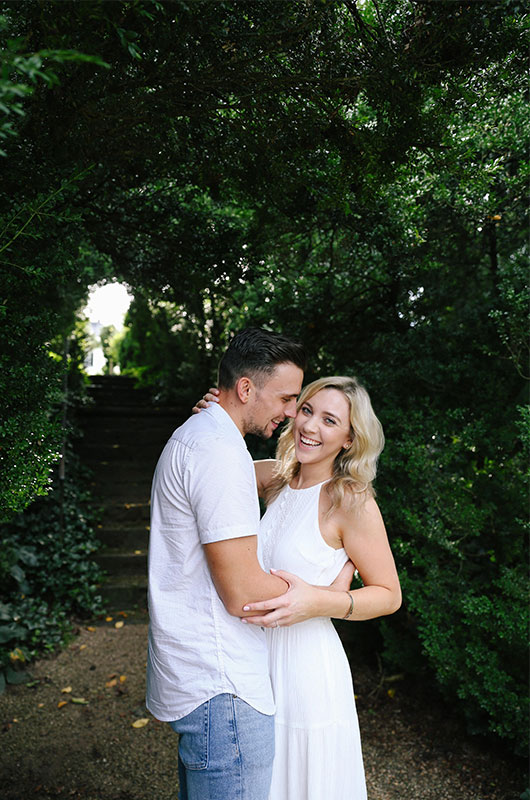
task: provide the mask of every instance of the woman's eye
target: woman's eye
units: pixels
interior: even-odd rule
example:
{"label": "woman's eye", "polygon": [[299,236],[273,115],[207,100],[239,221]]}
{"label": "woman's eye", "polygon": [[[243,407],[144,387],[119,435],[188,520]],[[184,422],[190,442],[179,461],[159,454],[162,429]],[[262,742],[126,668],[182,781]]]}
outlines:
{"label": "woman's eye", "polygon": [[308,407],[304,406],[303,406],[301,410],[302,410],[302,413],[307,415],[310,414],[310,411]]}
{"label": "woman's eye", "polygon": [[330,418],[324,418],[324,421],[327,423],[325,424],[330,424],[334,425],[336,421]]}

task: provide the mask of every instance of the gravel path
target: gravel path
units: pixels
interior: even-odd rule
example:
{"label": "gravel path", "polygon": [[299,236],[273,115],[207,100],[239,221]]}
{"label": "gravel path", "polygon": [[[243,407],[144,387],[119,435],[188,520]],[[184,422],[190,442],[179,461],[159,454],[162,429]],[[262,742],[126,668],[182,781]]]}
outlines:
{"label": "gravel path", "polygon": [[[112,620],[81,628],[70,645],[57,656],[37,662],[30,668],[33,686],[11,686],[0,699],[1,751],[2,800],[69,798],[84,800],[175,800],[177,795],[176,737],[166,724],[154,720],[144,708],[144,682],[147,627],[144,621],[131,625],[129,619],[118,614]],[[377,689],[377,676],[361,664],[353,664],[367,778],[369,800],[518,800],[526,785],[522,763],[488,745],[469,739],[438,701],[415,697],[410,688],[398,683],[393,697]]]}

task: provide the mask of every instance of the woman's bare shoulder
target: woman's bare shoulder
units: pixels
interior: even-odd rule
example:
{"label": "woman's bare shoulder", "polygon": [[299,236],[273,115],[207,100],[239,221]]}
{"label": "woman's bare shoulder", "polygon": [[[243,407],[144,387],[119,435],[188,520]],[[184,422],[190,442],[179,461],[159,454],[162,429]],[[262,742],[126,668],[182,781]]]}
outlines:
{"label": "woman's bare shoulder", "polygon": [[382,516],[375,498],[372,493],[366,494],[357,494],[350,490],[347,490],[342,502],[337,510],[337,520],[342,528],[366,529],[375,525],[379,526],[382,522]]}

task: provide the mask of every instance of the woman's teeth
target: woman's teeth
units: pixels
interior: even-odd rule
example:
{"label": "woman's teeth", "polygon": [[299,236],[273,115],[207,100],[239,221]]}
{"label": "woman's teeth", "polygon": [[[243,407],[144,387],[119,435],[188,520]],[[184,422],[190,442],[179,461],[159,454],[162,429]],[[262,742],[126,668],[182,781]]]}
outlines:
{"label": "woman's teeth", "polygon": [[320,446],[321,443],[314,440],[310,439],[307,438],[302,435],[300,435],[300,440],[303,445],[312,447],[316,447]]}

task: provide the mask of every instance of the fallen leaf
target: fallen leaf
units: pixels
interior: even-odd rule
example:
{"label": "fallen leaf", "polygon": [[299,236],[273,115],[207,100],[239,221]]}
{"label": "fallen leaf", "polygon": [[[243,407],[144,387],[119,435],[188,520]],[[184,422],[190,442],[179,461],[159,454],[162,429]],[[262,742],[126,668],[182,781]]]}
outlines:
{"label": "fallen leaf", "polygon": [[86,644],[82,644],[81,646],[80,644],[79,650],[83,650],[86,649],[87,645]]}
{"label": "fallen leaf", "polygon": [[387,690],[387,696],[392,699],[395,695],[396,694],[396,690],[395,688],[391,688]]}
{"label": "fallen leaf", "polygon": [[140,550],[136,550],[135,549],[134,554],[138,555],[142,554],[142,551]]}
{"label": "fallen leaf", "polygon": [[18,723],[19,722],[18,718],[13,718],[12,722],[14,723]]}
{"label": "fallen leaf", "polygon": [[72,703],[77,704],[88,704],[89,701],[84,698],[80,697],[72,697],[71,699]]}
{"label": "fallen leaf", "polygon": [[107,616],[105,619],[105,621],[109,622],[113,620],[113,617],[111,616]]}
{"label": "fallen leaf", "polygon": [[121,616],[125,618],[128,616],[127,612],[123,611],[121,611],[117,613],[119,613],[119,616]]}
{"label": "fallen leaf", "polygon": [[122,628],[124,625],[124,621],[119,621],[115,623],[115,628],[118,629]]}
{"label": "fallen leaf", "polygon": [[63,700],[64,701],[59,701],[57,705],[58,708],[61,708],[67,705],[68,703],[67,701]]}
{"label": "fallen leaf", "polygon": [[132,723],[132,727],[137,728],[141,728],[148,724],[150,719],[146,718],[141,718],[136,720],[136,721]]}
{"label": "fallen leaf", "polygon": [[111,688],[117,685],[117,679],[115,678],[106,682],[105,686],[107,687],[105,688]]}
{"label": "fallen leaf", "polygon": [[39,703],[37,707],[39,708],[43,708],[44,707],[44,703]]}
{"label": "fallen leaf", "polygon": [[85,629],[90,632],[95,632],[96,630],[96,628],[92,626],[89,626]]}
{"label": "fallen leaf", "polygon": [[121,682],[119,683],[124,683],[127,679],[128,678],[124,675],[120,675],[119,681]]}
{"label": "fallen leaf", "polygon": [[70,686],[66,686],[68,687],[64,687],[61,691],[63,693],[71,693],[72,691],[72,687]]}
{"label": "fallen leaf", "polygon": [[20,661],[24,662],[25,658],[23,652],[19,649],[21,648],[15,648],[9,655],[10,660],[14,663],[18,661]]}

